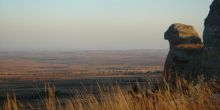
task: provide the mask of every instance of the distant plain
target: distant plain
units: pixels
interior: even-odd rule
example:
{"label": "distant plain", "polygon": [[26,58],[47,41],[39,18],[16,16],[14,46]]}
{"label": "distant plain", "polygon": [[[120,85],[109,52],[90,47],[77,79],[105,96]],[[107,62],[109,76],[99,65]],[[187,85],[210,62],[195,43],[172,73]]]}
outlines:
{"label": "distant plain", "polygon": [[155,79],[160,78],[167,52],[167,50],[110,50],[106,51],[102,50],[94,50],[92,51],[64,51],[60,52],[54,51],[25,51],[21,52],[9,51],[0,52],[0,94],[1,92],[0,98],[4,98],[7,93],[11,93],[15,92],[17,97],[26,98],[32,98],[36,96],[37,92],[42,92],[44,88],[45,83],[48,82],[55,86],[57,91],[58,91],[62,94],[68,94],[73,90],[78,89],[82,89],[82,85],[89,88],[93,87],[99,83],[102,85],[109,85],[117,82],[121,85],[126,85],[123,87],[136,83],[136,81],[140,82],[144,82],[144,80],[152,78]]}

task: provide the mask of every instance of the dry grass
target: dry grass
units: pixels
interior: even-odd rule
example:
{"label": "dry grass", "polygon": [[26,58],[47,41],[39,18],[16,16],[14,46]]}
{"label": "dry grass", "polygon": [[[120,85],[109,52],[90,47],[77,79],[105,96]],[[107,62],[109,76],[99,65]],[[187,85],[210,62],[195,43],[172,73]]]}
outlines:
{"label": "dry grass", "polygon": [[[38,107],[41,110],[220,110],[220,100],[218,96],[214,96],[213,90],[218,90],[220,89],[215,87],[216,84],[212,83],[206,83],[202,81],[196,84],[190,83],[184,80],[177,79],[175,85],[164,82],[159,85],[158,89],[153,89],[152,87],[148,87],[136,90],[131,89],[131,91],[123,90],[118,86],[106,89],[99,86],[99,92],[98,96],[87,92],[89,91],[82,92],[75,97],[71,97],[63,101],[56,97],[54,88],[49,87],[46,92],[48,94],[43,101],[44,103],[43,105]],[[11,99],[8,96],[3,108],[5,110],[20,110],[22,109],[17,102],[15,97]]]}

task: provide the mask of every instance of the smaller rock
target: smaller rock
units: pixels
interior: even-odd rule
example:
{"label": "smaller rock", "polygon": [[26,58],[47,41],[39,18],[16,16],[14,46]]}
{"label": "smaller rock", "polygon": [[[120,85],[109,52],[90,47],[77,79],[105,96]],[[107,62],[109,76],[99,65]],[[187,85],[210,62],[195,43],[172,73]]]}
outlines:
{"label": "smaller rock", "polygon": [[169,41],[170,45],[170,50],[166,60],[164,70],[165,74],[164,74],[166,78],[169,78],[169,80],[175,80],[176,76],[182,77],[185,79],[189,80],[193,80],[201,70],[201,62],[202,58],[203,44],[197,32],[194,28],[194,26],[177,23],[176,24],[172,24],[165,33],[164,36],[165,39]]}
{"label": "smaller rock", "polygon": [[172,24],[165,33],[164,36],[165,39],[169,41],[170,45],[171,49],[172,48],[179,45],[188,44],[195,44],[199,45],[197,44],[202,44],[202,42],[200,38],[199,39],[199,34],[197,32],[194,28],[193,26],[189,25],[182,24],[178,23],[174,24]]}

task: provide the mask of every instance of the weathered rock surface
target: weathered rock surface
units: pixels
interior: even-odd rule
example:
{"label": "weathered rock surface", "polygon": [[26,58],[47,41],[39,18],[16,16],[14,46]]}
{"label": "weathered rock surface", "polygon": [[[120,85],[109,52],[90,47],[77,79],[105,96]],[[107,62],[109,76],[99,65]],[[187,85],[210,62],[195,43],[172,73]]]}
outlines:
{"label": "weathered rock surface", "polygon": [[170,45],[170,50],[165,63],[165,67],[164,68],[166,77],[172,78],[178,76],[183,77],[190,80],[194,78],[196,74],[197,73],[201,72],[201,63],[203,51],[203,44],[197,32],[194,28],[193,26],[178,23],[176,24],[172,24],[165,33],[164,36],[165,39],[169,41]]}
{"label": "weathered rock surface", "polygon": [[176,46],[176,45],[185,44],[201,44],[202,42],[200,38],[198,37],[199,35],[196,30],[195,30],[193,26],[177,23],[176,24],[172,24],[169,28],[165,33],[164,38],[165,36],[165,39],[169,41],[171,49],[172,48]]}
{"label": "weathered rock surface", "polygon": [[213,77],[220,77],[220,0],[214,0],[211,6],[210,7],[210,11],[208,16],[205,21],[205,27],[203,36],[204,42],[204,47],[205,45],[204,51],[203,66],[205,75],[208,76]]}

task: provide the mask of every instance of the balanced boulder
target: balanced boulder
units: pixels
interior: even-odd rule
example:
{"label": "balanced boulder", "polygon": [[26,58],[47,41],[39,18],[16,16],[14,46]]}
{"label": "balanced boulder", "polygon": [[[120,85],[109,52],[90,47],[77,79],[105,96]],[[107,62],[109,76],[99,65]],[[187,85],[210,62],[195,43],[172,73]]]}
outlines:
{"label": "balanced boulder", "polygon": [[170,45],[170,49],[166,60],[164,70],[164,74],[166,77],[167,78],[174,78],[177,76],[182,77],[186,79],[190,80],[197,76],[197,73],[199,73],[202,71],[201,68],[201,64],[203,49],[203,44],[197,32],[194,28],[194,26],[177,23],[176,24],[172,24],[165,33],[164,36],[165,39],[169,41]]}

